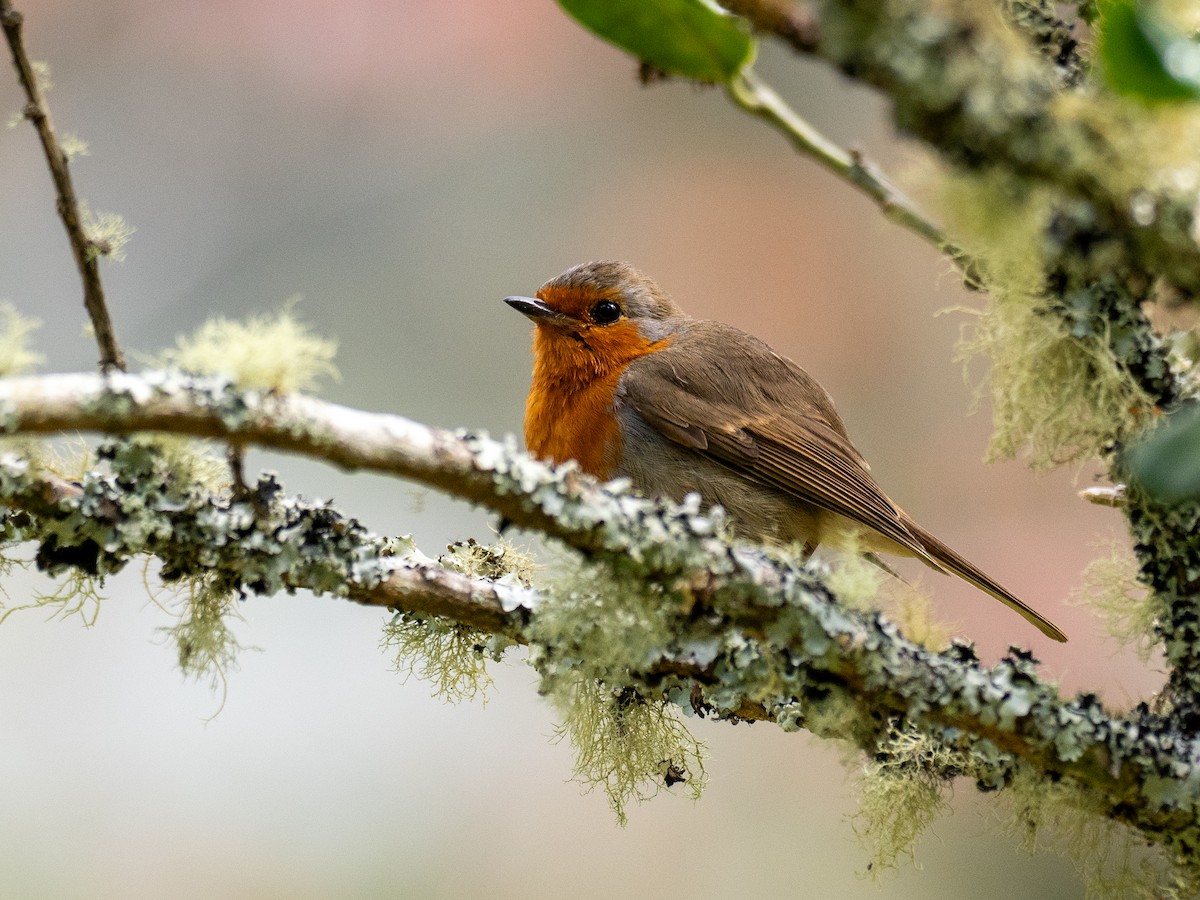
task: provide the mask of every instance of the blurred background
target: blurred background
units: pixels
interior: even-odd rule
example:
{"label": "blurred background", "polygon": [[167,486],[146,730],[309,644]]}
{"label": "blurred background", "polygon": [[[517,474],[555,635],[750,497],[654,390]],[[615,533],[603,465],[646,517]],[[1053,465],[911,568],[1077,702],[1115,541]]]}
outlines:
{"label": "blurred background", "polygon": [[[96,0],[21,0],[30,54],[51,64],[55,124],[91,146],[73,165],[79,193],[97,211],[122,213],[137,230],[123,264],[104,267],[111,310],[125,351],[151,354],[212,316],[271,311],[299,292],[298,315],[340,343],[341,380],[323,391],[328,399],[438,424],[519,433],[530,364],[528,323],[500,302],[588,258],[626,258],[656,277],[692,314],[728,320],[762,337],[824,381],[882,484],[915,518],[1050,615],[1073,639],[1059,647],[965,584],[928,576],[938,610],[993,661],[1012,642],[1030,645],[1066,691],[1095,690],[1118,709],[1151,695],[1162,676],[1107,640],[1088,609],[1063,605],[1101,544],[1124,537],[1119,514],[1077,500],[1099,466],[1034,477],[1019,463],[983,466],[989,409],[969,416],[972,389],[952,355],[965,315],[937,311],[981,299],[963,292],[946,261],[714,91],[676,82],[641,89],[631,60],[582,31],[548,0],[497,3]],[[552,740],[556,718],[519,660],[496,666],[489,702],[450,706],[430,698],[428,685],[399,677],[378,647],[384,612],[306,595],[248,599],[236,632],[246,646],[224,702],[207,685],[184,681],[162,630],[174,621],[148,600],[139,570],[111,580],[95,627],[20,612],[0,626],[0,893],[6,897],[427,897],[792,896],[909,898],[1083,896],[1068,861],[1028,856],[995,829],[999,807],[962,782],[948,814],[916,846],[917,863],[872,883],[850,821],[857,798],[837,747],[771,727],[690,723],[711,748],[709,790],[697,804],[663,793],[618,827],[603,798],[571,784],[572,749]],[[34,132],[25,124],[0,132],[0,297],[45,323],[35,341],[49,371],[94,370],[97,350],[85,333],[79,287]],[[255,453],[250,468],[277,470],[290,492],[332,498],[378,533],[411,533],[434,556],[452,539],[493,539],[490,517],[414,485]],[[825,133],[900,171],[913,154],[895,139],[880,101],[828,71],[768,45],[757,69]],[[8,583],[10,606],[50,586],[32,574]],[[24,102],[11,73],[0,79],[0,110],[18,112]]]}

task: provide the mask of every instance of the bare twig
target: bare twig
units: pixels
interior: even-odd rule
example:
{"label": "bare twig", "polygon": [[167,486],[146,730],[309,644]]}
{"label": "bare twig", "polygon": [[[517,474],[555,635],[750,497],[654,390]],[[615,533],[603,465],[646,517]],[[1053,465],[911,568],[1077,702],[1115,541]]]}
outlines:
{"label": "bare twig", "polygon": [[842,149],[824,136],[786,104],[778,94],[748,69],[728,84],[728,94],[738,106],[768,122],[785,136],[799,152],[810,157],[872,199],[879,207],[885,216],[918,236],[962,266],[966,264],[965,254],[912,201],[887,180],[881,171],[858,151]]}
{"label": "bare twig", "polygon": [[85,229],[80,204],[76,195],[69,169],[68,158],[58,139],[37,73],[25,50],[22,35],[23,15],[12,6],[10,0],[0,0],[0,22],[9,45],[18,77],[27,97],[24,115],[35,127],[45,154],[57,195],[57,210],[63,222],[83,284],[85,308],[90,318],[101,355],[100,361],[102,370],[125,370],[125,363],[106,305],[98,262],[107,249],[92,240]]}
{"label": "bare twig", "polygon": [[1125,506],[1127,502],[1125,485],[1119,484],[1112,486],[1094,486],[1078,491],[1080,498],[1097,505],[1120,508]]}

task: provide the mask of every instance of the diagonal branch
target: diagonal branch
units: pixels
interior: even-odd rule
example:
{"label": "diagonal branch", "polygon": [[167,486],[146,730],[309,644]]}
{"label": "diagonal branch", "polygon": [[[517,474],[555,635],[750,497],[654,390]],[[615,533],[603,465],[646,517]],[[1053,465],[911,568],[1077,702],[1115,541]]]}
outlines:
{"label": "diagonal branch", "polygon": [[765,120],[784,135],[799,152],[809,156],[873,200],[887,218],[917,235],[957,262],[962,263],[964,254],[915,204],[889,181],[877,167],[858,152],[844,150],[822,135],[784,102],[774,90],[759,80],[748,68],[728,84],[728,92],[733,101],[744,110]]}
{"label": "diagonal branch", "polygon": [[18,76],[27,98],[24,116],[34,125],[43,148],[57,195],[57,211],[64,225],[83,284],[85,308],[89,316],[101,354],[100,363],[103,370],[125,370],[125,359],[116,339],[115,332],[108,311],[99,271],[99,258],[106,250],[88,236],[70,172],[68,158],[58,139],[37,73],[25,50],[22,34],[23,17],[8,0],[0,0],[0,22],[7,40]]}

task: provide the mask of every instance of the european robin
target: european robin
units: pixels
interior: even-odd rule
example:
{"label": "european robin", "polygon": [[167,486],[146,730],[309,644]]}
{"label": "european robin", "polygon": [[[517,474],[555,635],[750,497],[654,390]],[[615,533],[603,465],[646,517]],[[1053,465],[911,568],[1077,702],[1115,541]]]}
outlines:
{"label": "european robin", "polygon": [[955,574],[1010,607],[1053,640],[1066,641],[1063,632],[981,570],[917,524],[882,491],[850,438],[829,394],[812,376],[759,340],[727,324],[691,318],[652,280],[624,262],[602,261],[575,266],[543,285],[534,297],[507,297],[505,302],[534,321],[533,375],[524,418],[525,442],[530,453],[553,463],[576,460],[583,470],[603,480],[624,476],[642,493],[680,500],[691,491],[727,510],[736,533],[747,539],[779,543],[800,542],[809,554],[820,544],[919,558],[937,571]]}

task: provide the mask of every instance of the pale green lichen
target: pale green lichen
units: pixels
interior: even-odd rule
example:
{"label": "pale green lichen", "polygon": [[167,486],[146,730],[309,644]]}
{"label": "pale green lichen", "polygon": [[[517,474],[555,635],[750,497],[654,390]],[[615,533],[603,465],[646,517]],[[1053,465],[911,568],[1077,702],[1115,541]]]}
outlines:
{"label": "pale green lichen", "polygon": [[125,257],[125,248],[136,229],[121,216],[117,214],[101,212],[93,212],[86,203],[80,203],[81,226],[88,239],[89,251],[93,256],[104,256],[121,263]]}
{"label": "pale green lichen", "polygon": [[0,547],[0,599],[0,625],[4,622],[10,614],[19,611],[38,607],[40,603],[24,604],[17,607],[9,607],[6,602],[12,599],[4,585],[17,568],[24,569],[28,567],[28,561],[19,558],[11,554],[12,544]]}
{"label": "pale green lichen", "polygon": [[[697,798],[704,785],[703,748],[680,720],[673,705],[662,699],[662,688],[653,693],[630,673],[644,672],[683,649],[676,646],[680,619],[687,615],[688,591],[680,584],[677,591],[641,575],[633,565],[586,563],[575,554],[563,553],[554,569],[555,577],[541,588],[542,601],[535,607],[528,631],[531,645],[529,661],[541,675],[541,691],[552,698],[564,719],[559,734],[568,737],[576,752],[575,778],[589,789],[602,786],[621,825],[626,822],[628,802],[646,800],[663,787],[685,782],[690,795]],[[697,645],[691,649],[697,653],[716,652]],[[686,690],[678,700],[687,704]]]}
{"label": "pale green lichen", "polygon": [[0,301],[0,377],[6,377],[23,373],[44,361],[44,356],[29,349],[29,341],[31,334],[42,325],[39,320],[22,316],[10,303]]}
{"label": "pale green lichen", "polygon": [[90,149],[88,144],[73,133],[67,133],[62,136],[60,140],[60,148],[68,160],[78,156],[85,156],[90,155]]}
{"label": "pale green lichen", "polygon": [[489,658],[497,659],[501,650],[496,650],[491,636],[443,618],[398,612],[384,627],[380,648],[393,656],[395,670],[407,678],[414,675],[432,686],[432,695],[450,703],[481,699],[486,703],[488,689],[494,684],[485,666]]}
{"label": "pale green lichen", "polygon": [[899,581],[888,587],[892,605],[889,612],[907,639],[933,652],[942,652],[950,646],[953,630],[949,625],[937,619],[929,595],[917,585]]}
{"label": "pale green lichen", "polygon": [[165,630],[177,649],[179,668],[185,676],[200,681],[207,681],[212,689],[224,692],[228,672],[235,670],[241,646],[229,625],[229,619],[238,616],[237,593],[222,585],[215,573],[185,577],[151,594],[156,603],[166,608],[180,607],[178,624]]}
{"label": "pale green lichen", "polygon": [[[381,649],[393,656],[395,669],[407,679],[413,675],[431,684],[433,696],[451,702],[480,699],[486,704],[488,691],[493,682],[487,670],[487,661],[498,661],[510,642],[502,636],[484,633],[441,617],[399,612],[384,626]],[[386,555],[415,564],[437,564],[454,571],[501,585],[514,583],[528,589],[534,565],[531,557],[504,541],[492,546],[481,544],[473,539],[452,543],[436,562],[420,552],[409,534],[389,539],[385,544]]]}
{"label": "pale green lichen", "polygon": [[153,448],[166,470],[177,484],[186,485],[189,489],[217,496],[225,494],[232,487],[232,477],[228,460],[215,452],[211,446],[195,439],[184,436],[157,433],[136,435],[130,440]]}
{"label": "pale green lichen", "polygon": [[1021,768],[1001,798],[1011,811],[1005,826],[1029,854],[1052,852],[1070,859],[1083,881],[1088,898],[1157,898],[1169,896],[1173,887],[1197,883],[1197,872],[1191,867],[1170,865],[1161,851],[1148,847],[1135,831],[1108,818],[1103,798],[1079,790],[1069,783],[1047,781]]}
{"label": "pale green lichen", "polygon": [[[64,619],[78,617],[85,627],[92,627],[97,621],[104,597],[100,593],[100,580],[80,570],[70,570],[53,590],[46,592],[36,592],[32,602],[0,610],[0,624],[12,613],[34,609],[48,610],[52,618]],[[0,563],[0,578],[8,574],[16,561],[6,557]]]}
{"label": "pale green lichen", "polygon": [[1108,97],[1102,103],[1094,93],[1064,92],[1055,97],[1053,109],[1057,116],[1090,130],[1096,145],[1106,148],[1104,156],[1096,159],[1103,164],[1102,176],[1112,191],[1128,197],[1135,222],[1142,226],[1153,225],[1164,210],[1161,200],[1166,196],[1194,190],[1200,177],[1200,161],[1193,150],[1200,144],[1200,111],[1192,102],[1149,106]]}
{"label": "pale green lichen", "polygon": [[917,839],[950,806],[945,796],[947,788],[944,772],[965,768],[965,757],[911,727],[899,730],[894,724],[873,759],[864,766],[858,788],[860,807],[852,822],[856,834],[869,848],[872,856],[867,869],[877,878],[886,870],[898,868],[898,859],[906,858],[916,865],[914,846]]}
{"label": "pale green lichen", "polygon": [[[1114,441],[1126,438],[1141,427],[1155,404],[1112,354],[1110,334],[1090,331],[1094,323],[1072,325],[1074,310],[1056,310],[1046,295],[1044,232],[1050,208],[1050,196],[1001,173],[991,172],[981,175],[945,176],[940,203],[966,250],[976,262],[975,274],[992,299],[986,311],[965,310],[973,316],[966,325],[957,356],[966,366],[981,356],[990,362],[988,385],[995,425],[987,456],[989,460],[1009,459],[1024,453],[1034,469],[1043,469],[1099,455]],[[1082,292],[1076,300],[1080,305],[1095,302]]]}
{"label": "pale green lichen", "polygon": [[32,469],[46,471],[71,481],[81,481],[94,464],[95,458],[91,446],[81,437],[58,437],[51,440],[39,441],[31,446],[22,447],[19,452],[30,461]]}
{"label": "pale green lichen", "polygon": [[630,801],[642,802],[655,796],[660,790],[682,783],[691,799],[698,799],[705,785],[704,746],[692,736],[669,703],[645,699],[629,689],[615,689],[581,676],[561,682],[551,695],[564,719],[557,736],[569,738],[576,753],[574,778],[588,790],[603,788],[620,825],[627,824],[627,808]]}
{"label": "pale green lichen", "polygon": [[51,68],[48,62],[40,60],[32,60],[30,64],[34,77],[40,90],[45,93],[53,90],[54,86]]}
{"label": "pale green lichen", "polygon": [[824,581],[839,603],[856,610],[871,610],[878,609],[881,589],[887,576],[885,571],[859,552],[856,540],[838,549],[843,550],[832,563]]}
{"label": "pale green lichen", "polygon": [[494,545],[479,544],[474,538],[450,544],[438,560],[441,565],[470,576],[496,581],[510,579],[525,587],[532,586],[534,574],[538,567],[532,555],[503,540]]}
{"label": "pale green lichen", "polygon": [[1038,307],[1032,298],[995,297],[990,310],[979,317],[960,346],[960,358],[966,362],[981,355],[991,359],[991,395],[995,428],[987,455],[988,461],[1010,459],[1025,453],[1032,468],[1046,469],[1103,454],[1114,439],[1121,440],[1137,432],[1154,406],[1151,400],[1116,362],[1104,338],[1071,335],[1065,323]]}
{"label": "pale green lichen", "polygon": [[292,312],[295,302],[291,301],[277,313],[252,316],[243,322],[220,318],[210,320],[200,327],[193,336],[177,338],[176,347],[162,354],[162,361],[190,373],[228,375],[238,387],[289,392],[314,388],[322,377],[338,378],[338,372],[333,363],[337,343],[316,335],[308,325],[297,320]]}
{"label": "pale green lichen", "polygon": [[676,624],[684,602],[659,582],[651,582],[627,567],[584,562],[577,554],[564,553],[542,587],[543,600],[534,611],[529,631],[533,644],[556,649],[554,657],[537,660],[544,678],[552,682],[557,675],[583,671],[593,678],[602,679],[651,665],[669,651],[677,632]]}
{"label": "pale green lichen", "polygon": [[1127,547],[1114,542],[1084,569],[1081,586],[1072,598],[1072,602],[1090,607],[1099,614],[1109,634],[1123,644],[1133,646],[1142,662],[1148,661],[1156,646],[1157,638],[1154,630],[1158,608],[1144,584],[1140,580],[1137,559]]}

